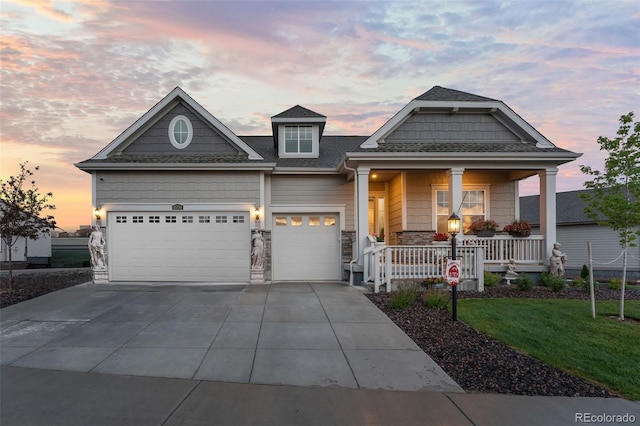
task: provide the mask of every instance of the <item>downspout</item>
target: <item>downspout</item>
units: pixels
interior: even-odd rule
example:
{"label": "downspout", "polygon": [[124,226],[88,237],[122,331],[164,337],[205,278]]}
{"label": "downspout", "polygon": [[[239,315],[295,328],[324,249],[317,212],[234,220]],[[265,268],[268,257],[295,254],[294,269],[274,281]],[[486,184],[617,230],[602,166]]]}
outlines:
{"label": "downspout", "polygon": [[356,258],[351,260],[349,263],[350,267],[350,274],[349,285],[353,287],[353,267],[354,263],[358,261],[360,252],[359,247],[359,238],[358,234],[359,224],[359,216],[358,211],[359,207],[358,202],[358,183],[357,170],[353,168],[347,167],[347,160],[344,160],[343,168],[350,171],[354,172],[354,203],[355,227],[355,234],[356,254]]}

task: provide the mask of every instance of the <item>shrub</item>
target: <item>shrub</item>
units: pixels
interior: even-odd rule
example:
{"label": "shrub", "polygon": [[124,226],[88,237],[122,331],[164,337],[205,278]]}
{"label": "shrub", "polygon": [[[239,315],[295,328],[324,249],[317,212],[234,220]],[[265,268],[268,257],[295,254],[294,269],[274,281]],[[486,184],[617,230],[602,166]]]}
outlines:
{"label": "shrub", "polygon": [[440,309],[445,308],[448,304],[449,299],[448,292],[443,290],[435,289],[430,289],[422,293],[422,300],[425,306],[434,309]]}
{"label": "shrub", "polygon": [[589,270],[590,269],[586,266],[588,265],[583,264],[580,275],[581,277],[582,278],[586,280],[589,276],[590,275]]}
{"label": "shrub", "polygon": [[533,282],[531,278],[525,273],[521,273],[517,279],[515,281],[516,286],[522,291],[528,291],[532,290],[533,286]]}
{"label": "shrub", "polygon": [[610,279],[608,283],[608,287],[609,289],[618,290],[622,288],[622,281],[618,278],[613,277],[613,278]]}
{"label": "shrub", "polygon": [[540,284],[547,287],[550,287],[554,292],[558,292],[566,288],[566,280],[559,276],[546,272],[542,272],[541,277]]}
{"label": "shrub", "polygon": [[434,236],[434,241],[448,241],[449,235],[445,233],[435,233]]}
{"label": "shrub", "polygon": [[478,232],[483,230],[487,230],[496,231],[498,227],[498,223],[490,219],[486,220],[482,219],[478,219],[470,224],[468,230],[474,232]]}
{"label": "shrub", "polygon": [[566,287],[566,282],[564,278],[558,276],[554,276],[552,277],[549,283],[550,288],[551,287],[552,291],[557,292],[564,290]]}
{"label": "shrub", "polygon": [[484,285],[488,287],[492,287],[496,285],[500,282],[501,278],[500,274],[490,272],[485,270],[484,275]]}
{"label": "shrub", "polygon": [[548,272],[542,272],[540,278],[540,282],[539,284],[543,286],[548,287],[550,286],[553,275]]}
{"label": "shrub", "polygon": [[391,294],[390,301],[390,308],[400,310],[405,309],[412,305],[418,297],[419,290],[419,286],[412,283],[410,284],[403,284],[399,285],[399,289]]}

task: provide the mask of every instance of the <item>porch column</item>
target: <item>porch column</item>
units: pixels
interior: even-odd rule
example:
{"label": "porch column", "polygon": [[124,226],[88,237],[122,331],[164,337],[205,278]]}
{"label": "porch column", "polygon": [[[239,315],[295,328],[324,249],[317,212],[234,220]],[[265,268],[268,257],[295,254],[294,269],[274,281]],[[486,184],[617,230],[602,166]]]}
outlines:
{"label": "porch column", "polygon": [[[449,210],[450,214],[454,212],[462,219],[462,214],[459,210],[461,206],[463,193],[462,186],[462,179],[464,171],[464,168],[450,168],[447,172],[449,190],[448,191],[448,198]],[[461,229],[462,232],[462,226]]]}
{"label": "porch column", "polygon": [[371,168],[361,167],[357,167],[357,192],[356,196],[357,210],[356,226],[359,249],[358,258],[358,265],[363,265],[364,260],[363,251],[368,245],[367,237],[369,232],[368,213],[368,196],[369,190],[368,181]]}
{"label": "porch column", "polygon": [[544,263],[548,265],[552,249],[557,237],[556,232],[556,178],[558,170],[557,167],[551,167],[539,172],[540,184],[540,203],[539,207],[540,211],[540,231],[545,237],[545,244]]}

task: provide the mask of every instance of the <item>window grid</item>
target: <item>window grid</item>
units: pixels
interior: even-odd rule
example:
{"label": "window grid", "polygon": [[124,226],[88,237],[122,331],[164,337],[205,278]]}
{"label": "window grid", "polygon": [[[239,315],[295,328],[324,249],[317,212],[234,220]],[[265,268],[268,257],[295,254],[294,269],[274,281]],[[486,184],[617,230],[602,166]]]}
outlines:
{"label": "window grid", "polygon": [[245,223],[245,219],[244,216],[233,216],[233,223]]}
{"label": "window grid", "polygon": [[218,223],[227,223],[227,216],[216,216],[215,218],[215,222]]}
{"label": "window grid", "polygon": [[144,223],[144,219],[143,216],[133,216],[132,218],[132,222],[135,223]]}
{"label": "window grid", "polygon": [[206,215],[202,215],[204,216],[199,216],[199,223],[210,223],[210,216]]}
{"label": "window grid", "polygon": [[[486,201],[487,199],[485,190],[463,190],[463,201],[461,207],[462,230],[465,232],[473,221],[480,219],[486,219]],[[447,232],[447,220],[449,216],[448,195],[448,190],[436,190],[436,210],[437,232]]]}
{"label": "window grid", "polygon": [[168,223],[176,223],[177,217],[175,216],[165,216],[165,222]]}
{"label": "window grid", "polygon": [[289,126],[285,126],[285,153],[312,153],[313,147],[312,126],[308,125],[295,126],[291,125]]}
{"label": "window grid", "polygon": [[116,216],[116,223],[127,223],[127,216]]}
{"label": "window grid", "polygon": [[149,216],[149,223],[160,223],[160,216]]}
{"label": "window grid", "polygon": [[182,216],[182,223],[193,223],[193,216]]}

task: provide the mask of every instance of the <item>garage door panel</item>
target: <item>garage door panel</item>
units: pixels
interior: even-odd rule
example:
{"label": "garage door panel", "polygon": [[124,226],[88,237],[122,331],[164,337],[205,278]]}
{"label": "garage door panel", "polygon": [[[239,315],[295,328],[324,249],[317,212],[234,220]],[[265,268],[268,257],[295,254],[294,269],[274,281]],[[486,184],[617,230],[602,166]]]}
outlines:
{"label": "garage door panel", "polygon": [[217,281],[244,282],[249,280],[250,250],[250,237],[248,212],[216,212],[171,214],[165,213],[119,212],[109,214],[109,224],[110,256],[109,263],[111,280],[195,281]]}

